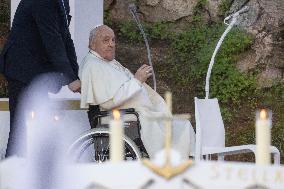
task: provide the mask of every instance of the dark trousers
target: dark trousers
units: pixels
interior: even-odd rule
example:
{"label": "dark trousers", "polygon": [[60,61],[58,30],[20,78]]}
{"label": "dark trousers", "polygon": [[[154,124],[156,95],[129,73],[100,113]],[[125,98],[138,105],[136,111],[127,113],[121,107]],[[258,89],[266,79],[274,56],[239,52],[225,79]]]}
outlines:
{"label": "dark trousers", "polygon": [[[23,82],[11,79],[8,79],[8,88],[9,100],[10,120],[10,129],[8,143],[6,153],[6,157],[8,157],[14,155],[23,156],[25,149],[22,149],[23,146],[25,146],[25,138],[23,141],[22,139],[26,134],[25,129],[25,125],[23,124],[23,120],[20,120],[20,118],[18,115],[18,113],[20,105],[20,99],[22,95],[24,90],[27,86],[27,84],[23,83]],[[21,144],[23,145],[19,145],[19,143]]]}
{"label": "dark trousers", "polygon": [[97,105],[90,105],[89,108],[88,112],[86,113],[88,113],[88,117],[90,125],[93,130],[94,127],[95,129],[98,123],[98,119],[97,119],[94,117],[100,113],[100,110],[98,105]]}

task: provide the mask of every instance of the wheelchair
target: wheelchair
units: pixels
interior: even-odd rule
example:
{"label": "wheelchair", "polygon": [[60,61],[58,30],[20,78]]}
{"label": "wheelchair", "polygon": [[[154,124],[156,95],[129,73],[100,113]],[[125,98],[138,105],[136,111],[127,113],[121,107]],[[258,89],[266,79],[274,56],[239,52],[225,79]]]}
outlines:
{"label": "wheelchair", "polygon": [[[110,134],[108,122],[107,120],[111,117],[111,112],[107,111],[101,111],[99,106],[89,106],[88,116],[91,127],[91,129],[80,135],[71,145],[69,149],[69,154],[72,160],[76,162],[90,162],[101,163],[106,161],[110,159],[110,148],[109,144]],[[139,119],[139,115],[133,107],[129,109],[122,109],[118,110],[124,115],[124,117],[128,116],[132,117],[131,120],[124,120],[124,134],[123,138],[124,144],[124,160],[128,161],[135,160],[139,160],[142,158],[148,158],[148,155],[144,146],[142,142],[140,133],[141,127]]]}

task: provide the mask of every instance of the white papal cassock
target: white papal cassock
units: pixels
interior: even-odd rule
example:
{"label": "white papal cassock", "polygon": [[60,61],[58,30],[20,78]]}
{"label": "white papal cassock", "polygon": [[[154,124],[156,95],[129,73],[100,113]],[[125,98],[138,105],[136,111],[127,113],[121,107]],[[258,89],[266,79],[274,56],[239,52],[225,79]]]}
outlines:
{"label": "white papal cassock", "polygon": [[[156,121],[152,118],[159,117],[172,116],[169,111],[163,98],[145,83],[141,84],[141,82],[135,78],[131,72],[115,60],[107,61],[91,49],[83,60],[79,68],[79,76],[81,80],[81,108],[87,108],[91,105],[98,105],[105,110],[109,110],[113,108],[134,108],[138,112],[141,124],[141,139],[151,159],[155,153],[164,147],[164,137],[165,129],[163,121]],[[172,124],[173,148],[181,153],[182,158],[186,158],[194,153],[195,141],[195,133],[189,121],[174,118]]]}

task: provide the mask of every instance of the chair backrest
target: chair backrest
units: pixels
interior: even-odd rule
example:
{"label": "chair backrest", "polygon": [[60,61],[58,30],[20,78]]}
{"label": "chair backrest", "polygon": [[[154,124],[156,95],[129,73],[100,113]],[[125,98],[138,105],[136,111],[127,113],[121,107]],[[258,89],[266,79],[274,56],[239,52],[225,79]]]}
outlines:
{"label": "chair backrest", "polygon": [[199,99],[195,96],[195,108],[196,130],[196,157],[200,156],[202,153],[202,148],[207,147],[225,147],[225,131],[223,122],[218,101],[216,98],[212,99]]}

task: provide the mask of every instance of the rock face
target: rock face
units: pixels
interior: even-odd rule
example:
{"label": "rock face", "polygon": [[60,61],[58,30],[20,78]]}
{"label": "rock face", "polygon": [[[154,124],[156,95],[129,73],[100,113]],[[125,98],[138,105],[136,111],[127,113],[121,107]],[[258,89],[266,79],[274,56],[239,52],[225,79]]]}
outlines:
{"label": "rock face", "polygon": [[[248,13],[242,15],[240,19],[239,25],[256,37],[252,48],[243,54],[242,57],[237,64],[240,70],[247,72],[251,70],[259,72],[258,78],[260,86],[265,87],[271,85],[274,80],[284,82],[284,0],[231,0],[231,7],[228,13],[238,11],[243,5],[248,5],[250,8]],[[144,21],[151,22],[157,22],[166,21],[177,22],[182,19],[191,23],[196,5],[202,0],[137,0],[136,4],[139,8],[139,15]],[[121,22],[127,20],[132,20],[131,14],[129,13],[128,8],[129,3],[134,2],[129,0],[107,0],[105,3],[105,9],[109,10],[112,20]],[[218,15],[220,6],[223,0],[207,0],[205,6],[205,10],[201,13],[205,20],[221,21]]]}
{"label": "rock face", "polygon": [[[192,17],[196,6],[201,0],[141,0],[136,2],[136,4],[139,8],[139,12],[143,15],[144,20],[151,22],[171,21],[175,21],[183,18]],[[127,8],[131,1],[129,0],[106,0],[104,4],[106,10],[112,9],[110,11],[113,19],[122,21],[122,19],[131,19],[129,12]],[[222,0],[207,0],[205,5],[206,11],[204,11],[204,16],[215,21],[218,20],[218,14],[219,6]]]}
{"label": "rock face", "polygon": [[[241,20],[242,24],[247,31],[255,36],[255,41],[252,47],[252,50],[246,53],[246,55],[238,63],[239,68],[244,71],[247,71],[251,69],[257,69],[259,72],[258,78],[258,82],[261,87],[267,87],[271,85],[274,81],[279,81],[284,82],[284,75],[283,77],[284,69],[284,0],[273,0],[269,1],[263,0],[250,0],[242,3],[246,3],[250,8],[249,13],[243,16]],[[235,6],[237,8],[241,1],[235,0],[231,8],[232,10]]]}
{"label": "rock face", "polygon": [[219,7],[221,3],[221,0],[207,0],[207,8],[210,15],[210,18],[215,21],[219,19]]}
{"label": "rock face", "polygon": [[128,10],[128,6],[130,2],[129,2],[126,0],[107,0],[105,1],[104,2],[104,9],[109,11],[110,13],[111,20],[115,22],[121,22],[127,20],[131,20],[132,18],[130,12]]}

